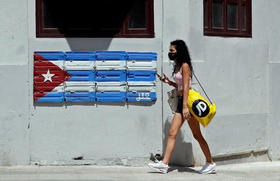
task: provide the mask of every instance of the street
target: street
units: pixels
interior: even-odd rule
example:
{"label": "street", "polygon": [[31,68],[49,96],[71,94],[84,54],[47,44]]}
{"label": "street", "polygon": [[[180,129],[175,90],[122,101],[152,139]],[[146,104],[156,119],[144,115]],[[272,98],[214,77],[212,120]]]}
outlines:
{"label": "street", "polygon": [[112,166],[39,166],[26,166],[4,167],[0,167],[0,181],[52,181],[89,181],[87,180],[96,181],[115,181],[119,180],[124,181],[142,181],[146,180],[153,181],[161,181],[165,180],[176,181],[197,180],[210,181],[250,181],[257,180],[261,181],[265,180],[274,181],[280,181],[280,162],[258,162],[254,163],[233,164],[227,165],[217,165],[217,174],[206,175],[202,175],[197,172],[201,167],[170,167],[168,174],[160,174],[154,172],[147,167],[134,167]]}

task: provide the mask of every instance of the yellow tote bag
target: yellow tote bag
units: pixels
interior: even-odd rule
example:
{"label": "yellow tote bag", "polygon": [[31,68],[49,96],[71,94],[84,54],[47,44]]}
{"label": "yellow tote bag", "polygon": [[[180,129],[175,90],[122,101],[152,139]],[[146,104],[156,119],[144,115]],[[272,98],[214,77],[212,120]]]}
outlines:
{"label": "yellow tote bag", "polygon": [[197,92],[191,89],[190,88],[189,92],[187,104],[189,110],[194,117],[205,127],[208,125],[213,118],[215,116],[216,112],[215,104],[211,104],[205,99]]}

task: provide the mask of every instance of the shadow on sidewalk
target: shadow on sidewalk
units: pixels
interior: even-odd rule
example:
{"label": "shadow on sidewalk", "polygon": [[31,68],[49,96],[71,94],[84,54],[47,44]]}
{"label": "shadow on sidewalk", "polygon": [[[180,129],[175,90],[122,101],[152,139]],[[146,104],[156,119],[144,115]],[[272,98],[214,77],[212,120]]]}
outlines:
{"label": "shadow on sidewalk", "polygon": [[[193,169],[189,167],[172,166],[170,166],[168,170],[168,173],[172,172],[176,170],[179,172],[184,172],[195,173],[200,174],[199,171]],[[153,173],[160,174],[159,172],[155,171],[151,171],[147,173]]]}
{"label": "shadow on sidewalk", "polygon": [[187,172],[200,174],[198,173],[200,172],[189,167],[183,167],[175,166],[171,166],[168,170],[168,172],[173,172],[171,171],[177,170],[179,172]]}

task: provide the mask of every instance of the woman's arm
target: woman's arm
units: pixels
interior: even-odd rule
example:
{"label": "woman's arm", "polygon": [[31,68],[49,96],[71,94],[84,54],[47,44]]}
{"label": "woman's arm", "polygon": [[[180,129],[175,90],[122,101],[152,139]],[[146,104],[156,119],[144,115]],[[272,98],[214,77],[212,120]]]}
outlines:
{"label": "woman's arm", "polygon": [[174,87],[177,88],[177,84],[176,83],[169,80],[168,79],[168,83],[169,85]]}
{"label": "woman's arm", "polygon": [[190,113],[187,106],[187,100],[188,100],[190,80],[191,74],[189,66],[187,63],[183,63],[182,68],[183,84],[183,112],[182,110],[184,119],[188,119],[190,117]]}

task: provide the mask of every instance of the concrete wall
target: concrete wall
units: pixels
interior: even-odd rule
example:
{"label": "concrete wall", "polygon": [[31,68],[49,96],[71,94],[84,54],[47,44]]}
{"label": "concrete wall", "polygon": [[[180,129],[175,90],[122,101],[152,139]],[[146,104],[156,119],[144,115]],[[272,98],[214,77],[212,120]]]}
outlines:
{"label": "concrete wall", "polygon": [[269,116],[268,123],[269,127],[268,131],[269,139],[268,137],[269,143],[269,155],[272,160],[280,160],[280,144],[279,140],[280,134],[279,129],[280,131],[280,117],[279,106],[280,108],[279,99],[280,101],[279,92],[280,88],[279,86],[280,81],[279,77],[280,67],[280,53],[279,36],[280,32],[279,28],[280,24],[278,20],[277,21],[277,16],[279,16],[279,12],[277,7],[274,2],[270,2],[266,5],[271,15],[267,20],[267,24],[270,22],[275,22],[275,26],[267,25],[270,30],[266,31],[270,33],[267,35],[269,44],[269,60],[268,58],[269,66]]}
{"label": "concrete wall", "polygon": [[[59,104],[49,103],[33,104],[33,51],[94,51],[101,50],[150,51],[158,53],[158,72],[171,76],[172,65],[167,56],[170,42],[175,39],[184,39],[188,45],[197,75],[217,107],[217,114],[209,126],[201,129],[207,140],[212,153],[216,158],[254,151],[265,151],[271,160],[280,159],[279,131],[280,127],[278,117],[279,98],[278,93],[279,83],[278,73],[280,69],[279,36],[278,10],[279,4],[278,0],[273,0],[266,2],[259,0],[254,0],[252,4],[253,20],[252,26],[253,32],[253,38],[228,38],[203,36],[203,0],[155,0],[155,38],[150,39],[98,38],[36,38],[35,31],[35,0],[1,0],[0,5],[0,47],[1,51],[0,64],[1,101],[0,108],[0,165],[16,165],[38,163],[43,165],[80,164],[111,164],[134,165],[142,164],[148,161],[149,153],[162,153],[166,144],[168,133],[173,116],[167,104],[167,92],[172,88],[157,81],[157,95],[158,99],[154,104],[146,103],[137,104],[127,103],[99,103],[91,104],[79,103],[73,104],[67,103]],[[203,164],[205,160],[197,142],[193,138],[186,122],[179,133],[175,149],[171,159],[171,163],[186,165]],[[73,160],[77,157],[83,157],[83,160]]]}
{"label": "concrete wall", "polygon": [[27,0],[15,0],[9,1],[5,0],[0,2],[0,20],[1,24],[0,29],[0,50],[1,54],[0,59],[0,101],[1,99],[0,108],[0,165],[8,165],[29,164],[29,133],[28,124],[29,112],[28,105],[29,103],[28,99],[30,96],[28,90],[29,85],[28,74],[29,74],[28,67],[28,41],[27,4]]}

